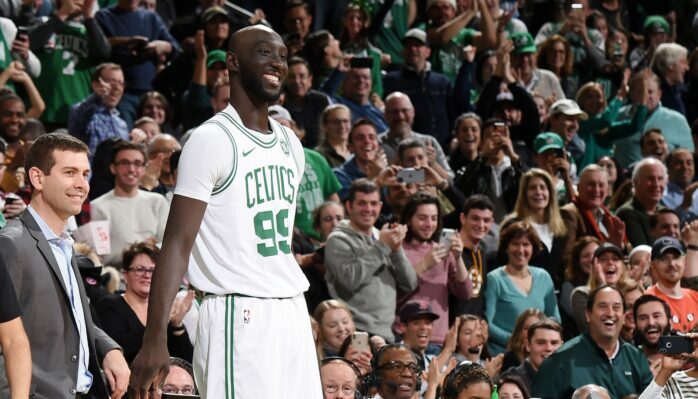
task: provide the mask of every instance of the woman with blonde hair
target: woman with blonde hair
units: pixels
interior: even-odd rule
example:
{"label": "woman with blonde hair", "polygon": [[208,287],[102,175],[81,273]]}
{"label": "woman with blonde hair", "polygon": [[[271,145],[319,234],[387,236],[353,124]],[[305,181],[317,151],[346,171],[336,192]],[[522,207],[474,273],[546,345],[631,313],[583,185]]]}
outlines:
{"label": "woman with blonde hair", "polygon": [[[560,289],[562,282],[563,267],[561,261],[568,239],[565,225],[561,217],[555,188],[551,177],[545,170],[533,168],[522,175],[517,200],[512,214],[508,216],[502,224],[502,230],[514,221],[524,221],[529,223],[534,229],[542,244],[542,249],[530,260],[532,264],[544,269],[549,273],[555,285],[556,289]],[[502,264],[507,263],[506,249],[499,247],[498,262]]]}
{"label": "woman with blonde hair", "polygon": [[323,352],[321,357],[332,356],[337,356],[344,341],[348,337],[355,331],[355,328],[352,315],[350,310],[344,302],[334,299],[330,299],[321,302],[314,310],[313,317],[317,322],[319,327],[318,332],[318,341]]}

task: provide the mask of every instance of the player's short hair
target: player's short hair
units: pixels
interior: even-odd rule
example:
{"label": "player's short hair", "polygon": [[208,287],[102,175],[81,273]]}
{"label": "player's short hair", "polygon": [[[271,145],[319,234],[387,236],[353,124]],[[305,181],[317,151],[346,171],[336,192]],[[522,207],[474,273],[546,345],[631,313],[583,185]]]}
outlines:
{"label": "player's short hair", "polygon": [[364,178],[359,178],[352,182],[349,188],[347,199],[348,202],[353,202],[356,197],[356,193],[360,193],[369,194],[373,193],[380,192],[379,186],[374,182],[368,179]]}
{"label": "player's short hair", "polygon": [[86,144],[73,136],[63,133],[49,133],[41,136],[32,144],[27,153],[25,159],[25,169],[28,173],[31,168],[35,167],[42,171],[45,175],[49,175],[52,168],[55,164],[54,151],[68,151],[78,153],[83,153],[88,154],[89,150]]}

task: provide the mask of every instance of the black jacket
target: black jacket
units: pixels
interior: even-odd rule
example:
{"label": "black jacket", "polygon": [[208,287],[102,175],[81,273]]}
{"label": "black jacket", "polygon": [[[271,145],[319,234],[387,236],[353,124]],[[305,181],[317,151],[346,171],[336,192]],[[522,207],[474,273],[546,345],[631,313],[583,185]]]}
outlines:
{"label": "black jacket", "polygon": [[[494,190],[492,167],[487,164],[485,159],[481,157],[469,166],[462,168],[456,172],[455,185],[466,197],[476,194],[480,194],[491,196]],[[501,179],[502,195],[506,208],[507,213],[512,212],[518,195],[519,182],[525,168],[520,160],[515,162],[501,174]]]}

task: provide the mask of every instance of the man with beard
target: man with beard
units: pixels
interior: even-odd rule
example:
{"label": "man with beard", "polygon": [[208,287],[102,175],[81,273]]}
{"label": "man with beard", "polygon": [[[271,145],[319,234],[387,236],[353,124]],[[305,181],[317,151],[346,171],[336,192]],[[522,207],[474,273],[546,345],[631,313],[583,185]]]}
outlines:
{"label": "man with beard", "polygon": [[[268,117],[268,106],[279,98],[288,71],[286,46],[276,32],[259,24],[239,30],[231,38],[226,60],[230,82],[230,106],[199,127],[191,136],[181,155],[166,237],[153,278],[145,333],[141,350],[133,363],[134,377],[131,381],[129,398],[144,399],[161,384],[169,366],[169,357],[166,340],[169,310],[187,268],[190,283],[206,294],[200,308],[199,326],[193,363],[199,390],[203,398],[323,398],[311,328],[303,293],[309,286],[291,251],[291,229],[294,224],[297,191],[305,165],[301,144],[294,133]],[[259,368],[259,359],[277,359]],[[283,347],[284,358],[277,357]],[[266,383],[271,376],[276,383]]]}
{"label": "man with beard", "polygon": [[607,389],[613,398],[619,398],[627,395],[638,394],[653,380],[646,360],[638,349],[619,339],[623,321],[623,299],[618,289],[609,285],[602,285],[590,293],[585,313],[589,327],[587,331],[567,342],[541,364],[532,387],[532,396],[546,399],[569,398],[576,389],[590,383],[596,384]]}
{"label": "man with beard", "polygon": [[669,306],[665,301],[653,295],[645,294],[636,300],[633,309],[635,324],[635,331],[634,336],[635,344],[639,347],[646,357],[651,367],[653,374],[656,372],[656,367],[661,361],[662,356],[658,351],[659,338],[663,335],[668,335],[671,331],[671,326],[669,321],[671,313]]}
{"label": "man with beard", "polygon": [[649,245],[653,242],[651,236],[651,229],[649,223],[649,218],[663,207],[661,203],[667,179],[667,169],[661,161],[653,158],[646,158],[639,162],[633,171],[632,181],[634,194],[633,198],[621,206],[617,211],[617,215],[625,224],[627,239],[634,246],[643,245]]}
{"label": "man with beard", "polygon": [[684,332],[691,331],[698,320],[698,292],[690,289],[680,287],[685,268],[685,252],[683,244],[675,238],[665,236],[656,240],[652,246],[651,259],[651,271],[656,283],[645,292],[655,296],[666,302],[671,310],[671,326],[673,330]]}
{"label": "man with beard", "polygon": [[365,331],[383,337],[389,342],[395,341],[391,327],[397,306],[397,298],[413,291],[417,286],[417,275],[401,246],[407,232],[407,227],[399,224],[384,224],[380,231],[374,227],[382,205],[379,186],[366,179],[358,179],[351,184],[345,204],[348,214],[348,220],[341,222],[329,236],[325,248],[326,279],[330,295],[345,302],[351,310],[357,330]]}
{"label": "man with beard", "polygon": [[512,367],[502,374],[514,374],[519,376],[526,385],[529,390],[538,371],[542,363],[562,345],[562,327],[554,319],[545,319],[534,322],[527,330],[527,339],[524,343],[525,350],[529,356],[518,366]]}

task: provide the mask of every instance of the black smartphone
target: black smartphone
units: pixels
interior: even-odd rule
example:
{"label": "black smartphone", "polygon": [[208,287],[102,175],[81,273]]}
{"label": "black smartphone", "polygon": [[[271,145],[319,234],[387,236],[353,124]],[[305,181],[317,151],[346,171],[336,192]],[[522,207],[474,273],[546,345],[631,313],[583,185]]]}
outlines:
{"label": "black smartphone", "polygon": [[350,67],[353,68],[372,68],[373,66],[373,58],[369,57],[354,57],[350,59]]}
{"label": "black smartphone", "polygon": [[19,199],[20,198],[14,197],[8,197],[6,198],[5,199],[5,204],[8,205],[9,205],[13,203]]}
{"label": "black smartphone", "polygon": [[668,336],[661,336],[659,342],[658,351],[662,354],[673,355],[685,353],[692,353],[694,350],[693,345],[693,341],[691,338],[682,336],[674,335]]}
{"label": "black smartphone", "polygon": [[24,35],[24,36],[28,36],[28,28],[25,26],[19,26],[17,29],[17,36]]}

